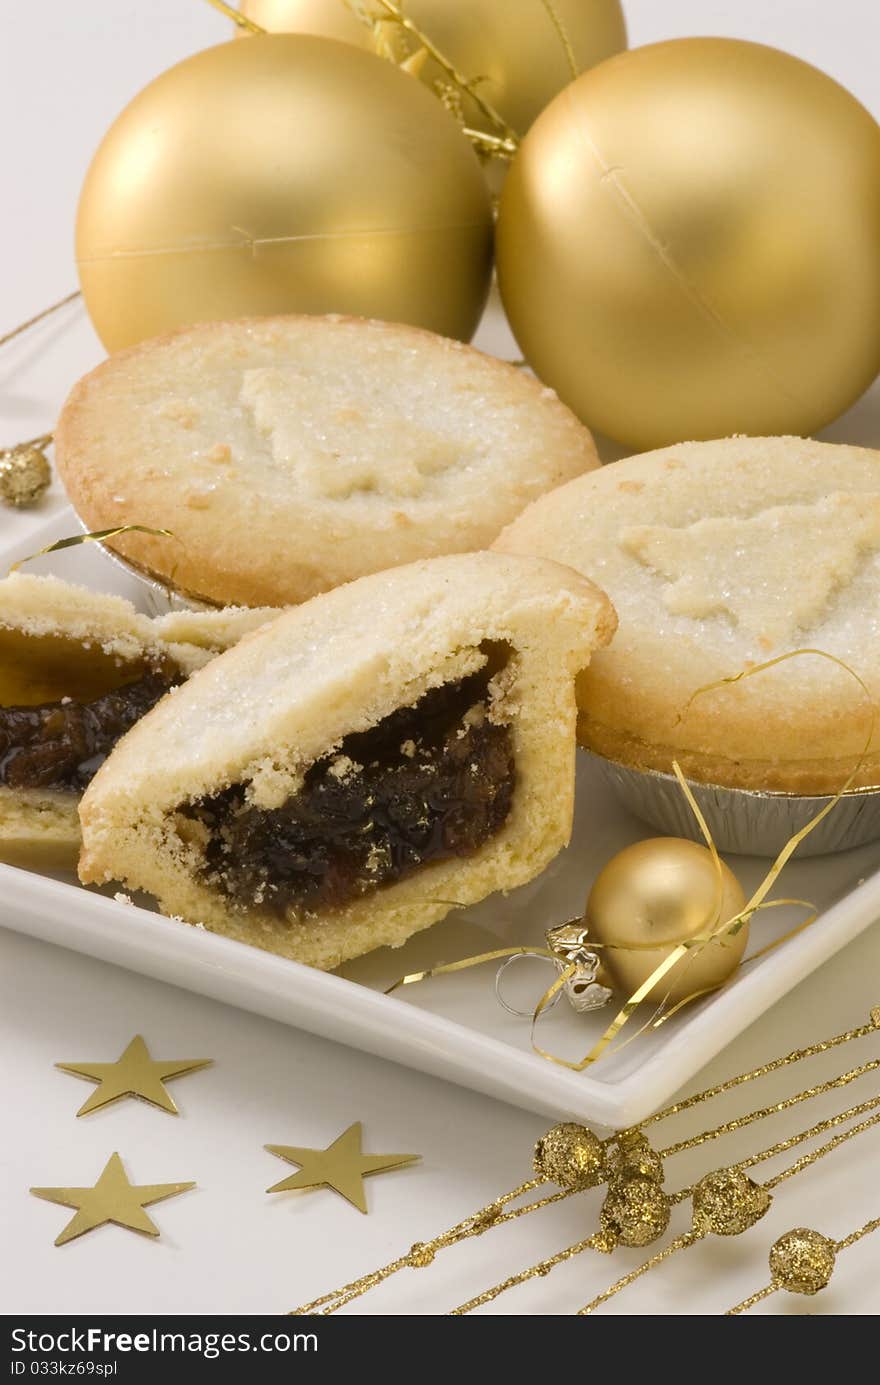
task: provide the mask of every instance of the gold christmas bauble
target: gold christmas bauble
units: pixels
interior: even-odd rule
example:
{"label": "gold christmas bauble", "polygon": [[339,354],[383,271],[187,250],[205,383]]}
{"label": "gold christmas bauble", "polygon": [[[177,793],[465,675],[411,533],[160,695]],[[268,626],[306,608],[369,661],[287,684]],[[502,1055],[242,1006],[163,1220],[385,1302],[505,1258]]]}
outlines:
{"label": "gold christmas bauble", "polygon": [[603,1143],[591,1130],[577,1123],[565,1122],[553,1127],[536,1142],[533,1161],[535,1172],[562,1187],[582,1189],[599,1185],[605,1179],[605,1155]]}
{"label": "gold christmas bauble", "polygon": [[337,312],[411,323],[454,337],[470,338],[483,309],[491,267],[491,207],[478,160],[452,117],[412,78],[370,53],[325,38],[280,34],[227,43],[197,54],[164,73],[137,96],[111,127],[88,170],[79,205],[76,246],[81,287],[96,330],[111,351],[185,323],[257,314]]}
{"label": "gold christmas bauble", "polygon": [[[620,0],[402,0],[400,8],[455,66],[466,79],[479,79],[479,91],[517,133],[524,134],[544,107],[576,76],[626,47],[626,28]],[[266,29],[320,33],[402,58],[419,48],[418,41],[391,21],[376,0],[242,0],[242,13]],[[437,63],[428,58],[418,77],[430,87],[448,80]],[[468,124],[486,129],[485,118],[473,101],[465,97],[462,112]],[[375,30],[355,16],[357,10],[376,20]]]}
{"label": "gold christmas bauble", "polygon": [[791,1292],[809,1295],[814,1295],[826,1287],[832,1277],[836,1259],[836,1244],[820,1233],[809,1228],[797,1228],[781,1236],[771,1247],[769,1258],[771,1277],[774,1284]]}
{"label": "gold christmas bauble", "polygon": [[[720,902],[718,876],[709,850],[701,845],[680,838],[652,838],[626,847],[609,861],[594,882],[587,903],[585,918],[591,940],[602,945],[601,960],[609,982],[622,995],[631,996],[678,944],[708,932],[715,918],[726,923],[743,909],[747,900],[734,874],[722,862]],[[666,996],[671,1004],[722,984],[738,965],[748,940],[748,926],[744,924],[732,937],[720,937],[695,946],[658,981],[649,998],[657,1002]]]}
{"label": "gold christmas bauble", "polygon": [[581,77],[550,104],[524,140],[504,186],[497,232],[497,263],[502,298],[519,345],[532,367],[586,422],[635,450],[733,434],[808,434],[828,423],[852,403],[880,371],[880,127],[852,95],[820,71],[782,51],[728,39],[685,39],[651,45],[621,54]]}

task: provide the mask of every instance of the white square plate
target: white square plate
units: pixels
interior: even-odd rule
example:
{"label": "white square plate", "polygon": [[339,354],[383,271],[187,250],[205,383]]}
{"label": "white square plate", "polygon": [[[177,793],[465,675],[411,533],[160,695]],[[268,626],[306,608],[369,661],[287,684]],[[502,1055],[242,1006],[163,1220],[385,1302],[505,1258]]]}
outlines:
{"label": "white square plate", "polygon": [[[822,914],[812,927],[741,971],[722,992],[692,1005],[656,1031],[649,1031],[580,1074],[554,1065],[530,1051],[529,1023],[506,1014],[494,997],[492,964],[422,983],[387,997],[382,990],[403,974],[506,945],[542,943],[544,928],[580,913],[593,877],[614,852],[651,832],[621,808],[581,756],[576,820],[572,843],[541,878],[506,898],[498,896],[455,914],[395,951],[384,949],[343,967],[340,974],[325,974],[158,915],[153,909],[82,888],[73,882],[0,865],[0,922],[8,927],[336,1040],[551,1116],[569,1116],[617,1127],[644,1119],[779,998],[880,916],[880,842],[842,855],[790,862],[776,893],[813,901]],[[90,545],[37,561],[28,570],[50,571],[95,588],[116,591],[143,605],[142,587]],[[566,1058],[582,1058],[609,1021],[609,1010],[578,1017],[563,1002],[539,1024],[542,1046]],[[759,914],[752,924],[751,952],[789,929],[801,917],[785,907]],[[515,984],[524,1006],[533,1003],[549,983],[546,964],[522,963]],[[30,540],[26,553],[78,528],[68,509]],[[746,890],[758,882],[769,864],[745,858],[728,858]],[[0,550],[0,571],[24,553],[9,547]]]}

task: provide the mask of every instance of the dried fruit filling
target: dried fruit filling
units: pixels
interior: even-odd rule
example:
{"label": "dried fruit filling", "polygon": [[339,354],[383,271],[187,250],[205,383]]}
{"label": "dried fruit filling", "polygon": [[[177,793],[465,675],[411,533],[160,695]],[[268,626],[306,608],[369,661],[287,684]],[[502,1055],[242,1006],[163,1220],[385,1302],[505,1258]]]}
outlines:
{"label": "dried fruit filling", "polygon": [[87,703],[66,699],[34,706],[0,707],[0,783],[14,789],[84,790],[120,738],[167,693],[175,680],[172,674],[152,671]]}
{"label": "dried fruit filling", "polygon": [[369,890],[401,880],[428,863],[472,855],[502,827],[509,814],[515,781],[511,731],[489,717],[488,671],[430,691],[412,707],[397,710],[367,732],[349,734],[335,752],[310,766],[301,789],[278,808],[264,809],[249,802],[241,783],[179,810],[183,817],[201,824],[205,878],[242,906],[259,905],[282,917],[295,911],[338,907]]}

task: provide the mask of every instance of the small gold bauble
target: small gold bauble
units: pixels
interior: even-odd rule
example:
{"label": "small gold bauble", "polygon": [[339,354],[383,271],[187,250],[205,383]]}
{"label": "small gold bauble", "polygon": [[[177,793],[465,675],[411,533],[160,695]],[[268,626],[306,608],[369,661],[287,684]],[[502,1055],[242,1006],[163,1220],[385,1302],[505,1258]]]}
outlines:
{"label": "small gold bauble", "polygon": [[48,461],[40,447],[25,445],[0,452],[0,499],[15,507],[24,508],[37,503],[41,498],[51,482],[51,471]]}
{"label": "small gold bauble", "polygon": [[848,408],[880,371],[880,127],[854,97],[819,70],[777,49],[730,39],[683,39],[632,49],[586,73],[551,102],[528,133],[506,179],[496,232],[500,292],[520,347],[531,366],[584,420],[636,451],[733,433],[810,435]]}
{"label": "small gold bauble", "polygon": [[[479,79],[479,91],[518,133],[523,135],[543,108],[577,75],[626,47],[626,26],[619,0],[519,0],[402,0],[400,8],[467,79]],[[282,0],[243,0],[242,12],[267,30],[323,34],[382,52],[390,50],[399,60],[418,47],[418,41],[382,15],[381,5],[366,0]],[[440,67],[430,58],[419,71],[419,79],[429,86],[448,80]],[[472,100],[465,98],[462,111],[468,124],[486,129],[486,119]],[[352,10],[359,8],[380,22],[374,30],[358,20]]]}
{"label": "small gold bauble", "polygon": [[714,1171],[704,1176],[696,1186],[693,1195],[693,1226],[701,1234],[713,1234],[721,1236],[738,1235],[749,1229],[766,1214],[772,1199],[763,1187],[752,1180],[741,1170],[733,1168]]}
{"label": "small gold bauble", "polygon": [[835,1266],[836,1250],[834,1242],[813,1229],[797,1228],[780,1237],[771,1248],[769,1258],[771,1277],[774,1284],[791,1292],[809,1295],[816,1294],[826,1287],[830,1280]]}
{"label": "small gold bauble", "polygon": [[85,303],[103,343],[111,351],[191,321],[293,312],[338,312],[410,323],[468,339],[482,314],[491,269],[492,210],[479,162],[455,121],[426,90],[388,62],[351,45],[306,35],[268,34],[202,51],[161,75],[135,98],[106,134],[85,179],[77,220],[77,262]]}
{"label": "small gold bauble", "polygon": [[[722,892],[720,902],[718,876],[709,850],[701,845],[680,838],[652,838],[627,846],[607,863],[595,881],[587,902],[585,918],[591,939],[602,946],[601,954],[604,970],[617,991],[630,997],[677,945],[709,931],[713,920],[728,921],[744,908],[746,899],[734,874],[722,863]],[[723,937],[695,946],[658,981],[650,997],[656,1001],[666,997],[671,1004],[723,983],[739,964],[748,939],[748,926],[744,924],[732,937]]]}
{"label": "small gold bauble", "polygon": [[533,1164],[536,1173],[565,1188],[586,1188],[599,1185],[605,1179],[605,1156],[603,1144],[595,1134],[587,1128],[575,1123],[561,1123],[550,1129],[535,1145]]}
{"label": "small gold bauble", "polygon": [[651,1146],[646,1136],[638,1131],[626,1131],[619,1134],[608,1154],[608,1179],[637,1176],[662,1184],[665,1177],[665,1173],[661,1157]]}
{"label": "small gold bauble", "polygon": [[629,1247],[643,1247],[658,1239],[665,1231],[669,1223],[671,1212],[671,1201],[654,1179],[637,1176],[622,1176],[611,1181],[600,1215],[601,1230],[614,1236],[619,1243]]}

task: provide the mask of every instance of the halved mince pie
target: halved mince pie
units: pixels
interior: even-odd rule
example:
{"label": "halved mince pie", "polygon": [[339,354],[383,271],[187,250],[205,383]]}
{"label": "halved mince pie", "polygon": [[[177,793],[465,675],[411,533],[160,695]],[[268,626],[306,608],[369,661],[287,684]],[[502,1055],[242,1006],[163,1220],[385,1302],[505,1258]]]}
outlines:
{"label": "halved mince pie", "polygon": [[15,864],[52,866],[75,865],[80,845],[78,799],[118,740],[167,693],[251,628],[255,628],[277,612],[238,609],[207,613],[179,613],[151,621],[120,597],[101,595],[53,578],[16,574],[0,582],[0,860]]}
{"label": "halved mince pie", "polygon": [[98,773],[80,805],[84,841],[79,871],[84,883],[114,880],[154,894],[164,911],[325,970],[383,944],[397,945],[444,916],[455,903],[468,904],[533,878],[567,842],[572,824],[575,746],[575,677],[614,630],[611,604],[591,583],[554,563],[481,553],[428,560],[359,579],[290,611],[210,664],[140,721]]}

